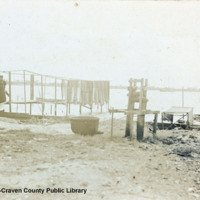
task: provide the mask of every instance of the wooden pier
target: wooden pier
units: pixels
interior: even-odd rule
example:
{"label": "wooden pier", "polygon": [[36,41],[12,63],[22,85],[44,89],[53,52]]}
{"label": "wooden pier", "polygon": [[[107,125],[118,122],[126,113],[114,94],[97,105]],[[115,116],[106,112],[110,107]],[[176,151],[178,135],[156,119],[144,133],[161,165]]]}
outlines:
{"label": "wooden pier", "polygon": [[[8,91],[9,95],[8,100],[4,103],[9,106],[8,112],[13,114],[13,105],[20,105],[24,105],[24,113],[15,112],[14,116],[17,116],[17,113],[21,115],[23,114],[33,116],[33,104],[41,105],[41,116],[46,116],[46,104],[51,104],[51,112],[54,110],[54,113],[50,113],[54,116],[58,116],[58,105],[65,106],[65,116],[68,116],[70,113],[70,108],[71,104],[79,105],[79,113],[82,114],[82,107],[89,109],[92,113],[93,104],[98,104],[102,109],[102,105],[109,104],[109,95],[110,85],[109,81],[89,81],[66,79],[68,78],[41,74],[25,70],[16,70],[12,71],[0,71],[0,74],[5,78],[8,85]],[[16,97],[17,90],[14,95],[13,90],[13,85],[21,85],[23,88],[23,93],[21,93]],[[46,90],[48,86],[51,86],[53,91],[50,97],[47,97]],[[36,86],[39,91],[39,95],[35,94]],[[30,92],[27,92],[28,88],[30,88]],[[100,99],[95,99],[96,95]],[[61,90],[61,95],[59,94]],[[20,101],[18,97],[18,96],[20,97]]]}

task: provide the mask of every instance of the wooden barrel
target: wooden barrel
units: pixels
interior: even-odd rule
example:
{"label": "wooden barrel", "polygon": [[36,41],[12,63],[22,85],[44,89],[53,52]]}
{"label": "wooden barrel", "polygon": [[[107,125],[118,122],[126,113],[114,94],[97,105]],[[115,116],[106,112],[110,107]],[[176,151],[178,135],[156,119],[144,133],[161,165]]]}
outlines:
{"label": "wooden barrel", "polygon": [[84,135],[93,135],[97,134],[98,130],[99,122],[99,118],[95,117],[81,116],[77,116],[79,117],[75,117],[71,118],[71,129],[74,133]]}

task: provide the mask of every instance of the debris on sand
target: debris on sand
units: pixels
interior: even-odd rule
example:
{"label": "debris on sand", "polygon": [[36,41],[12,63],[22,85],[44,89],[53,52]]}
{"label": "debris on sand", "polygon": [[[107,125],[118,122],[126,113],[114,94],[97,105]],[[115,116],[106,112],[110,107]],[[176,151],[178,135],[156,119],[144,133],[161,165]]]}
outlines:
{"label": "debris on sand", "polygon": [[198,153],[200,158],[200,152],[197,148],[186,145],[182,145],[182,146],[177,147],[172,150],[173,152],[174,153],[181,156],[188,157],[198,157]]}

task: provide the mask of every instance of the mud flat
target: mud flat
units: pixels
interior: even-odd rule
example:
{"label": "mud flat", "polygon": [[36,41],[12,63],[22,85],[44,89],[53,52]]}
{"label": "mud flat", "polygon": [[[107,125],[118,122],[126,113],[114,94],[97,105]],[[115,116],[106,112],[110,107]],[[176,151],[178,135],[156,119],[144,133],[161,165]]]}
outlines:
{"label": "mud flat", "polygon": [[102,199],[123,199],[130,200],[135,199],[170,200],[174,199],[178,200],[199,199],[200,197],[200,132],[193,130],[194,131],[180,130],[158,131],[157,135],[157,139],[153,140],[148,127],[145,130],[145,138],[143,142],[139,143],[135,140],[131,141],[124,138],[125,120],[115,119],[114,135],[112,139],[110,137],[110,121],[100,121],[100,131],[105,132],[102,135],[86,136],[77,135],[72,133],[69,125],[62,122],[40,121],[33,123],[0,118],[0,188],[13,189],[38,189],[38,191],[49,188],[53,191],[62,191],[62,189],[69,191],[75,191],[70,188],[83,190],[87,189],[86,193],[55,193],[23,193],[0,193],[0,199],[16,200],[55,199],[85,199],[89,200]]}

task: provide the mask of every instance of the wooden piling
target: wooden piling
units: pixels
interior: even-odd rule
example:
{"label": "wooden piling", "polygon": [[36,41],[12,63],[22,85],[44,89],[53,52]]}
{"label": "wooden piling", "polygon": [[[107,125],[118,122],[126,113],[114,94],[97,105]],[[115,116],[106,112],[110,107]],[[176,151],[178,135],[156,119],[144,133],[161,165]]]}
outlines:
{"label": "wooden piling", "polygon": [[138,115],[137,118],[137,140],[140,141],[143,139],[144,132],[144,128],[145,120],[143,119],[145,119],[144,115]]}
{"label": "wooden piling", "polygon": [[9,72],[9,112],[12,112],[12,99],[11,101],[12,97],[11,86],[11,72]]}
{"label": "wooden piling", "polygon": [[157,120],[158,116],[157,112],[154,116],[154,120],[153,129],[153,138],[157,137],[156,136],[157,128]]}
{"label": "wooden piling", "polygon": [[[140,101],[139,110],[141,111],[146,110],[147,100],[146,98],[147,90],[146,90],[148,82],[147,81],[146,79],[145,82],[145,89],[144,86],[144,79],[141,79],[140,97]],[[138,115],[137,118],[137,139],[138,141],[142,141],[143,139],[144,133],[145,119],[145,115]]]}
{"label": "wooden piling", "polygon": [[[126,122],[125,137],[129,137],[129,135],[132,139],[133,135],[133,114],[130,112],[127,113]],[[132,98],[133,97],[132,94],[132,80],[130,80],[129,83],[129,92],[128,97],[129,95],[128,100],[128,111],[132,111],[134,108],[134,102]]]}

